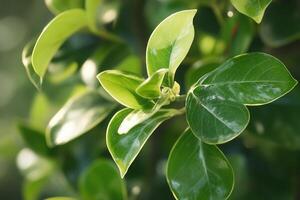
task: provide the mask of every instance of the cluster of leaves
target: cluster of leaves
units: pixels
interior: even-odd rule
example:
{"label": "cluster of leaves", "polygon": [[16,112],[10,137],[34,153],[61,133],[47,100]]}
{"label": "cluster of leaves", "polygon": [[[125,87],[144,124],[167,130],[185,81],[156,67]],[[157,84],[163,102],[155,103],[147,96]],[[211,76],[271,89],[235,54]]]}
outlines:
{"label": "cluster of leaves", "polygon": [[[165,121],[177,116],[185,115],[188,125],[171,150],[166,167],[166,177],[170,188],[176,199],[227,199],[233,190],[234,180],[234,173],[230,163],[222,152],[216,145],[228,142],[240,135],[246,128],[250,120],[249,112],[247,106],[257,106],[270,103],[283,96],[293,89],[297,83],[281,61],[269,54],[258,52],[246,53],[252,40],[254,29],[252,20],[238,13],[223,24],[219,39],[215,40],[209,32],[198,32],[198,27],[193,25],[197,10],[191,9],[174,13],[161,22],[152,33],[148,41],[146,51],[146,60],[147,78],[142,78],[139,60],[123,39],[118,33],[118,18],[122,5],[120,1],[81,0],[65,1],[54,0],[46,2],[50,9],[57,15],[45,28],[36,41],[28,44],[23,53],[23,60],[28,76],[37,89],[41,91],[34,104],[30,126],[22,124],[20,129],[29,148],[19,154],[20,167],[28,176],[27,188],[35,188],[34,193],[27,193],[29,199],[38,195],[40,182],[57,168],[69,169],[68,163],[69,150],[76,155],[76,149],[84,140],[68,149],[66,145],[83,134],[93,131],[100,124],[101,128],[106,130],[106,145],[119,170],[121,177],[112,162],[107,159],[97,159],[105,150],[105,145],[96,142],[92,135],[85,148],[91,148],[94,154],[84,160],[75,160],[83,165],[74,170],[84,170],[79,177],[70,178],[70,181],[78,182],[82,199],[127,199],[127,191],[122,179],[137,156],[154,131]],[[201,55],[209,57],[201,67],[192,67],[187,73],[185,88],[187,92],[184,94],[184,86],[175,79],[192,46],[196,34]],[[231,0],[232,5],[240,12],[254,19],[257,23],[261,23],[264,12],[272,0],[258,1],[239,1]],[[44,162],[50,162],[45,173],[37,176],[29,172],[40,165],[45,166]],[[201,4],[209,5],[215,12],[219,21],[223,20],[215,3],[203,1]],[[28,155],[34,158],[30,166],[22,166],[22,157]],[[60,91],[63,95],[52,103],[45,101],[46,96],[57,95]],[[115,101],[126,107],[118,112],[111,118],[111,114],[118,106]],[[55,161],[63,157],[62,166],[58,166]],[[263,35],[272,42],[262,28]],[[107,128],[103,124],[109,119]],[[281,45],[289,40],[282,40]],[[97,78],[101,85],[97,84]]]}

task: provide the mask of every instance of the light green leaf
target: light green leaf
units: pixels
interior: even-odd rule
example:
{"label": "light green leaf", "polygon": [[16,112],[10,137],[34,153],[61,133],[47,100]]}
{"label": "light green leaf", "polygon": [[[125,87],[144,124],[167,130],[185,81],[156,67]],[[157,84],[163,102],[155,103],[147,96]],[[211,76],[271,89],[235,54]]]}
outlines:
{"label": "light green leaf", "polygon": [[47,143],[51,146],[64,144],[76,138],[85,133],[94,127],[106,118],[109,114],[115,107],[112,103],[108,101],[104,98],[98,93],[94,91],[90,91],[83,94],[77,97],[70,99],[58,112],[50,121],[47,128],[46,133]]}
{"label": "light green leaf", "polygon": [[231,2],[236,9],[240,12],[250,17],[258,23],[260,23],[261,22],[265,11],[267,7],[271,2],[273,0],[231,0]]}
{"label": "light green leaf", "polygon": [[189,129],[178,139],[171,152],[168,160],[167,171],[167,181],[176,199],[201,200],[222,200],[227,199],[233,190],[234,182],[234,176],[232,168],[223,153],[214,145],[208,145],[202,142],[195,137]]}
{"label": "light green leaf", "polygon": [[44,199],[46,200],[78,200],[78,199],[70,197],[53,197],[49,198]]}
{"label": "light green leaf", "polygon": [[32,64],[35,71],[40,77],[42,79],[47,71],[48,65],[55,54],[59,48],[64,42],[67,39],[73,34],[82,28],[87,25],[86,15],[84,11],[80,9],[72,9],[74,10],[69,10],[62,13],[57,16],[45,27],[43,31],[40,35],[34,47],[32,55]]}
{"label": "light green leaf", "polygon": [[116,168],[112,162],[107,160],[96,160],[92,165],[88,167],[86,171],[81,175],[79,183],[80,192],[83,200],[97,200],[101,199],[110,200],[127,200],[127,194],[125,185],[123,181],[120,177]]}
{"label": "light green leaf", "polygon": [[84,0],[45,0],[45,2],[50,11],[54,13],[54,14],[58,14],[64,11],[77,8],[84,8]]}
{"label": "light green leaf", "polygon": [[114,115],[110,122],[108,126],[106,138],[107,144],[109,151],[112,156],[118,167],[122,177],[124,177],[128,169],[144,145],[148,139],[154,131],[161,123],[170,118],[180,113],[178,111],[171,109],[162,109],[150,117],[138,124],[133,127],[128,131],[126,135],[120,135],[118,132],[119,127],[124,120],[132,111],[131,109],[123,109]]}
{"label": "light green leaf", "polygon": [[31,42],[27,43],[22,52],[22,62],[24,66],[28,77],[32,84],[39,90],[41,89],[41,85],[39,76],[36,74],[33,68],[31,60],[31,57],[34,46],[34,42],[33,41],[29,41]]}
{"label": "light green leaf", "polygon": [[165,75],[168,71],[167,69],[160,69],[151,76],[144,81],[136,90],[137,93],[142,97],[150,99],[159,98],[161,94],[161,86],[163,82]]}
{"label": "light green leaf", "polygon": [[153,103],[149,100],[142,97],[138,95],[135,91],[139,85],[143,82],[143,79],[131,74],[121,72],[117,70],[107,70],[97,75],[97,77],[101,84],[104,89],[117,101],[121,104],[127,107],[134,109],[147,109],[152,107]]}
{"label": "light green leaf", "polygon": [[170,76],[173,80],[176,70],[180,64],[187,54],[193,41],[194,35],[193,19],[196,13],[196,10],[186,10],[179,12],[175,13],[168,17],[158,25],[151,35],[147,46],[146,55],[147,71],[149,76],[153,75],[158,69],[165,68],[169,69]]}
{"label": "light green leaf", "polygon": [[201,86],[198,86],[188,93],[186,102],[187,120],[191,129],[195,135],[205,143],[214,144],[224,143],[238,136],[246,127],[248,123],[250,118],[248,110],[243,104],[228,100],[226,100],[222,97],[215,95],[215,91]]}
{"label": "light green leaf", "polygon": [[247,108],[243,105],[260,105],[269,103],[279,98],[287,93],[294,88],[297,82],[290,74],[283,64],[278,60],[271,56],[263,53],[251,53],[235,57],[227,61],[218,68],[202,77],[188,93],[186,105],[188,122],[194,134],[204,142],[214,144],[224,143],[238,136],[246,127],[249,121],[249,114]]}

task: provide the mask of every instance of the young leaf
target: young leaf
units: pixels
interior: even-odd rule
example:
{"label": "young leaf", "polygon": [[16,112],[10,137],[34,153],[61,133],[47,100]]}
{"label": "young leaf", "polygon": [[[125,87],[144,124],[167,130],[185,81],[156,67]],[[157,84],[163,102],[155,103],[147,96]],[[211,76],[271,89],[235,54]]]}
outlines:
{"label": "young leaf", "polygon": [[263,17],[265,11],[267,7],[271,2],[273,0],[254,0],[256,1],[250,0],[231,0],[231,2],[236,9],[240,12],[250,17],[258,23],[260,23]]}
{"label": "young leaf", "polygon": [[108,115],[115,107],[112,103],[108,101],[96,92],[90,91],[78,97],[76,97],[67,102],[61,109],[50,121],[47,128],[46,133],[47,143],[51,146],[64,144],[78,137],[94,127],[106,118]]}
{"label": "young leaf", "polygon": [[96,160],[92,165],[88,167],[86,171],[81,175],[79,183],[80,192],[83,200],[96,200],[100,199],[113,200],[127,200],[127,194],[125,185],[123,181],[120,177],[116,168],[112,162],[108,160]]}
{"label": "young leaf", "polygon": [[186,10],[184,11],[178,12],[170,16],[160,23],[153,32],[149,39],[146,52],[146,56],[147,70],[149,76],[153,75],[157,70],[161,68],[165,68],[169,69],[170,76],[173,78],[177,68],[180,64],[187,54],[193,41],[194,35],[193,19],[196,13],[196,10]]}
{"label": "young leaf", "polygon": [[28,77],[31,82],[35,87],[38,90],[42,89],[41,88],[40,78],[39,77],[35,72],[32,65],[31,58],[32,52],[34,47],[34,43],[33,41],[29,41],[31,42],[27,43],[22,52],[22,62],[24,66]]}
{"label": "young leaf", "polygon": [[235,57],[227,61],[218,68],[202,77],[188,93],[186,105],[187,113],[187,119],[191,129],[198,138],[202,139],[203,142],[215,144],[226,142],[236,137],[245,129],[249,121],[249,114],[247,108],[243,105],[260,105],[272,102],[290,91],[297,84],[283,64],[278,60],[271,56],[263,53],[251,53]]}
{"label": "young leaf", "polygon": [[297,83],[297,82],[291,75],[282,62],[270,55],[263,53],[250,53],[234,57],[226,62],[203,78],[201,80],[199,84],[205,87],[208,87],[214,91],[214,95],[223,97],[226,99],[238,102],[247,105],[260,105],[269,103],[281,97],[293,89]]}
{"label": "young leaf", "polygon": [[130,108],[139,110],[140,109],[146,109],[150,108],[154,105],[151,101],[140,96],[135,91],[137,88],[143,81],[142,79],[131,74],[124,73],[116,70],[107,70],[97,75],[97,77],[101,84],[104,89],[117,101],[121,104],[125,106]]}
{"label": "young leaf", "polygon": [[165,75],[168,71],[167,69],[160,69],[142,83],[136,90],[136,91],[141,97],[152,99],[160,97],[161,93],[161,86],[164,79]]}
{"label": "young leaf", "polygon": [[173,147],[168,159],[167,170],[167,181],[176,199],[201,200],[213,199],[214,200],[223,200],[228,198],[232,191],[234,184],[234,176],[232,168],[223,153],[214,145],[208,145],[202,142],[195,137],[190,130],[187,130],[178,140]]}
{"label": "young leaf", "polygon": [[163,109],[159,111],[147,119],[136,125],[129,130],[126,135],[120,135],[118,132],[119,127],[128,114],[130,114],[132,110],[130,109],[123,109],[114,115],[109,124],[107,130],[106,141],[109,151],[117,165],[119,169],[121,176],[124,177],[128,169],[144,145],[148,139],[154,131],[161,123],[177,114],[179,114],[178,111],[171,109]]}
{"label": "young leaf", "polygon": [[46,72],[50,61],[64,41],[68,38],[73,34],[82,28],[87,25],[86,15],[84,11],[80,9],[72,9],[74,10],[69,10],[62,13],[57,16],[46,26],[41,34],[38,39],[34,47],[32,55],[32,64],[35,71],[40,77],[42,79]]}

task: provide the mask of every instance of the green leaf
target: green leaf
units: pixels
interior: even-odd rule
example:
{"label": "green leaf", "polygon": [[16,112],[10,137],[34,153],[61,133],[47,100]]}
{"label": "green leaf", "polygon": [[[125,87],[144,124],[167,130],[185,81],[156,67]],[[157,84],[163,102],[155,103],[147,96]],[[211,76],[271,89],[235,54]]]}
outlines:
{"label": "green leaf", "polygon": [[231,2],[236,9],[240,12],[250,17],[258,23],[260,23],[261,22],[265,11],[267,7],[271,2],[273,0],[231,0]]}
{"label": "green leaf", "polygon": [[234,101],[226,100],[221,96],[215,95],[214,90],[211,90],[202,86],[198,86],[188,93],[186,102],[187,120],[191,129],[195,135],[205,143],[213,144],[217,144],[224,143],[238,136],[246,127],[249,122],[250,116],[247,108],[242,104]]}
{"label": "green leaf", "polygon": [[163,82],[165,75],[168,71],[167,69],[160,69],[142,83],[136,90],[137,94],[138,94],[143,97],[146,98],[150,99],[159,98],[161,94],[161,86]]}
{"label": "green leaf", "polygon": [[119,169],[121,176],[124,177],[128,169],[148,139],[155,130],[161,123],[170,118],[178,114],[180,112],[172,109],[162,109],[150,117],[138,124],[133,127],[128,131],[126,135],[120,135],[118,132],[119,127],[124,120],[132,111],[131,109],[123,109],[114,115],[109,124],[107,130],[106,141],[109,151],[117,165]]}
{"label": "green leaf", "polygon": [[147,109],[152,107],[153,103],[149,100],[142,97],[138,95],[135,91],[137,88],[143,81],[142,79],[134,75],[126,73],[121,72],[117,70],[107,70],[97,75],[97,77],[101,84],[104,89],[117,101],[121,104],[127,107],[134,109]]}
{"label": "green leaf", "polygon": [[194,134],[204,142],[214,144],[224,143],[238,136],[246,127],[249,121],[249,114],[247,108],[243,105],[260,105],[269,103],[279,98],[287,93],[294,88],[297,82],[290,74],[283,64],[275,58],[269,55],[262,53],[251,53],[235,57],[227,61],[218,68],[202,77],[188,93],[186,105],[188,122]]}
{"label": "green leaf", "polygon": [[41,84],[39,76],[36,74],[33,68],[31,60],[31,57],[34,46],[34,42],[33,41],[29,41],[31,42],[27,43],[22,52],[22,62],[24,66],[28,77],[31,82],[35,87],[38,90],[42,89],[41,88]]}
{"label": "green leaf", "polygon": [[175,13],[168,17],[158,25],[151,35],[147,46],[146,55],[147,71],[149,76],[153,75],[157,70],[161,68],[165,68],[169,69],[170,76],[173,80],[176,70],[187,54],[193,41],[194,35],[193,19],[196,13],[196,10],[186,10],[179,12]]}
{"label": "green leaf", "polygon": [[80,9],[72,9],[74,10],[69,10],[62,13],[57,16],[45,27],[43,31],[40,35],[34,47],[32,55],[32,64],[35,71],[40,77],[42,79],[47,71],[48,65],[55,54],[59,48],[64,42],[67,39],[73,34],[82,28],[87,25],[86,15],[84,11]]}
{"label": "green leaf", "polygon": [[126,188],[124,183],[120,177],[117,170],[112,162],[107,160],[97,160],[90,166],[89,166],[87,170],[81,175],[79,185],[81,195],[83,200],[97,200],[101,199],[110,200],[123,200],[127,199],[127,195]]}
{"label": "green leaf", "polygon": [[234,176],[232,168],[223,153],[214,145],[208,145],[202,142],[195,137],[189,129],[178,139],[171,152],[168,160],[167,169],[167,177],[168,183],[176,199],[201,200],[205,200],[209,199],[216,200],[222,200],[227,199],[233,190],[234,182]]}
{"label": "green leaf", "polygon": [[234,57],[228,60],[201,80],[199,84],[204,87],[208,87],[214,91],[214,95],[223,97],[226,99],[238,102],[247,105],[260,105],[269,103],[281,97],[293,89],[297,83],[297,82],[291,75],[283,63],[273,56],[263,53],[250,53]]}
{"label": "green leaf", "polygon": [[58,112],[50,121],[47,128],[46,133],[47,143],[51,146],[64,144],[76,138],[85,133],[94,127],[106,118],[109,114],[115,107],[112,103],[108,101],[104,98],[98,93],[94,91],[90,91],[85,93],[80,96],[70,99]]}
{"label": "green leaf", "polygon": [[54,14],[58,14],[64,11],[77,8],[84,8],[84,0],[45,0],[45,2],[50,11],[54,13]]}
{"label": "green leaf", "polygon": [[50,152],[50,150],[47,145],[44,133],[37,131],[28,126],[24,124],[19,124],[18,128],[23,138],[23,139],[26,143],[26,145],[36,153],[45,156],[49,156]]}
{"label": "green leaf", "polygon": [[263,41],[268,45],[272,47],[279,47],[290,43],[300,38],[300,14],[299,16],[300,5],[298,0],[292,0],[287,3],[284,1],[277,1],[271,4],[267,12],[259,30],[260,35]]}

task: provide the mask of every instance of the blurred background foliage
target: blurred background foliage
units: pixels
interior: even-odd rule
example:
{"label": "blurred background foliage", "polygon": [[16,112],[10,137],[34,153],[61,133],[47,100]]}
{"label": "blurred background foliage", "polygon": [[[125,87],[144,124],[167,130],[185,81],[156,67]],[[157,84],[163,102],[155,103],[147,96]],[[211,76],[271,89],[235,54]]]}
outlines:
{"label": "blurred background foliage", "polygon": [[[194,24],[196,31],[195,39],[192,48],[176,76],[178,82],[184,85],[183,90],[187,90],[199,77],[215,68],[227,58],[246,52],[260,51],[268,53],[282,60],[296,79],[300,81],[300,2],[296,0],[274,0],[267,9],[261,24],[257,24],[251,19],[237,12],[227,0],[115,0],[98,10],[98,23],[104,31],[100,34],[93,34],[86,30],[77,33],[66,41],[50,64],[47,76],[40,92],[31,84],[21,63],[21,51],[28,41],[35,40],[45,25],[58,13],[70,8],[83,7],[83,0],[67,1],[60,5],[58,0],[1,0],[0,13],[0,168],[0,199],[21,199],[32,200],[55,196],[81,197],[85,199],[96,199],[97,188],[89,187],[85,184],[105,184],[96,168],[111,165],[100,159],[110,158],[105,145],[105,130],[110,117],[120,108],[113,107],[113,112],[102,122],[70,142],[53,148],[47,146],[44,134],[49,120],[71,99],[85,93],[89,89],[99,88],[99,84],[95,77],[98,72],[113,67],[145,75],[145,50],[148,37],[159,22],[169,15],[177,11],[192,8],[198,9]],[[235,189],[230,199],[243,200],[251,199],[294,200],[300,198],[300,89],[298,85],[291,93],[267,106],[251,109],[252,117],[249,127],[239,138],[220,146],[232,163],[236,176]],[[172,195],[167,185],[164,174],[164,168],[170,149],[186,126],[185,117],[178,117],[162,125],[150,139],[126,176],[126,186],[129,199],[173,199]],[[90,101],[85,101],[80,104],[84,110],[91,107]],[[113,174],[110,179],[120,181]],[[106,189],[114,194],[114,187]],[[95,176],[95,180],[89,180],[91,176]]]}

